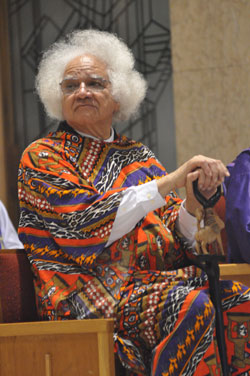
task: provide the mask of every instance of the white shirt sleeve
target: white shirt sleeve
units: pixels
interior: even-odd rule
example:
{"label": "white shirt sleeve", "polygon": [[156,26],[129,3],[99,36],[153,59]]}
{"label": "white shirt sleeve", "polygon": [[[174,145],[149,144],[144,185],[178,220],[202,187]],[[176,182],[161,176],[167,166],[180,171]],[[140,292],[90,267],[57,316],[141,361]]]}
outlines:
{"label": "white shirt sleeve", "polygon": [[[159,193],[156,180],[137,186],[133,186],[126,189],[123,193],[123,197],[119,207],[117,213],[109,239],[106,246],[108,246],[118,239],[125,235],[126,233],[130,232],[141,219],[151,211],[155,210],[166,204],[165,200],[163,198]],[[183,205],[181,205],[177,225],[180,232],[187,238],[188,242],[193,243],[196,225],[196,218],[192,216],[188,213]]]}
{"label": "white shirt sleeve", "polygon": [[190,245],[193,246],[195,245],[195,234],[197,231],[197,218],[188,213],[184,205],[185,201],[186,200],[182,201],[179,213],[179,215],[177,219],[176,225],[181,234],[185,237]]}
{"label": "white shirt sleeve", "polygon": [[[122,200],[119,206],[112,230],[108,241],[106,247],[133,229],[138,222],[149,212],[159,208],[166,203],[158,191],[157,183],[154,179],[153,181],[137,186],[133,186],[128,188],[124,191]],[[184,207],[184,202],[183,200],[176,223],[178,229],[191,245],[194,245],[194,236],[197,229],[197,223],[196,218],[189,214]],[[114,140],[114,131],[111,127],[111,136],[104,141],[111,142]],[[78,131],[79,135],[90,137],[94,139],[98,139],[90,135]]]}
{"label": "white shirt sleeve", "polygon": [[19,239],[18,236],[17,232],[14,227],[10,219],[6,209],[3,203],[0,200],[0,228],[2,239],[3,245],[5,249],[24,249],[23,245]]}

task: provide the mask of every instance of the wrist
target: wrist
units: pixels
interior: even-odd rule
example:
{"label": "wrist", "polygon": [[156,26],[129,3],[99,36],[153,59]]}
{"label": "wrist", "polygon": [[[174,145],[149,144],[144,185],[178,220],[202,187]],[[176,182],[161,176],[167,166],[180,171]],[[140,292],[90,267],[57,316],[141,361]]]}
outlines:
{"label": "wrist", "polygon": [[197,208],[201,208],[202,207],[196,199],[191,200],[187,199],[186,200],[184,206],[187,212],[191,215],[195,217],[195,213]]}
{"label": "wrist", "polygon": [[157,181],[157,185],[158,191],[164,199],[172,190],[174,190],[175,189],[173,175],[173,173],[171,173],[158,180]]}

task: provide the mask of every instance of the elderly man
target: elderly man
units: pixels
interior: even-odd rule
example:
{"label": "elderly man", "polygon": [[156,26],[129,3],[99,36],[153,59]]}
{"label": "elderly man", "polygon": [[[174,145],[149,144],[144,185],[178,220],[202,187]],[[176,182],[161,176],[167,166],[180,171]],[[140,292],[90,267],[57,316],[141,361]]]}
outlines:
{"label": "elderly man", "polygon": [[[169,175],[147,146],[116,133],[112,125],[118,119],[128,119],[136,113],[146,93],[146,82],[134,68],[134,59],[128,47],[114,35],[93,30],[72,32],[65,41],[54,44],[45,54],[40,64],[36,83],[38,92],[49,116],[61,120],[58,130],[31,144],[24,152],[21,160],[19,174],[19,196],[21,212],[19,227],[20,237],[30,258],[35,277],[38,308],[41,319],[49,320],[112,317],[115,321],[115,349],[123,364],[137,375],[208,375],[212,359],[213,368],[218,368],[214,338],[214,308],[209,297],[207,279],[201,270],[189,264],[187,256],[192,249],[196,224],[194,212],[199,205],[192,193],[192,182],[198,178],[199,189],[209,196],[228,174],[227,169],[220,161],[197,155]],[[244,286],[229,281],[221,283],[226,324],[226,312],[250,313],[250,290]],[[187,196],[185,202],[176,196],[174,189],[186,186]],[[234,351],[233,345],[227,341],[230,365]],[[240,370],[233,365],[236,375]],[[250,370],[247,365],[241,371]]]}

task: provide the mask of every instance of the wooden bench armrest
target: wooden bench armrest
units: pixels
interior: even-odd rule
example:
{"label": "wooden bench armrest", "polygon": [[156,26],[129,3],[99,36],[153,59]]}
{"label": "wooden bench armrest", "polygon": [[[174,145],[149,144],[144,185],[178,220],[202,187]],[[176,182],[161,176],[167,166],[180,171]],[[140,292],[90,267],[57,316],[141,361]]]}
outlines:
{"label": "wooden bench armrest", "polygon": [[[113,336],[114,324],[113,319],[91,319],[87,320],[44,321],[40,322],[8,323],[0,323],[0,372],[1,376],[29,375],[33,374],[51,376],[54,368],[53,374],[61,374],[62,369],[70,369],[72,375],[84,375],[115,376],[115,366]],[[32,363],[29,359],[33,356]]]}
{"label": "wooden bench armrest", "polygon": [[232,263],[234,264],[220,264],[220,278],[225,280],[226,279],[230,279],[238,281],[250,287],[250,264],[242,263],[243,264],[238,264]]}
{"label": "wooden bench armrest", "polygon": [[113,335],[114,325],[113,319],[87,319],[85,320],[74,320],[52,321],[23,322],[17,323],[0,323],[0,337],[21,336],[38,335],[69,334],[78,333],[76,334],[93,333],[104,333]]}

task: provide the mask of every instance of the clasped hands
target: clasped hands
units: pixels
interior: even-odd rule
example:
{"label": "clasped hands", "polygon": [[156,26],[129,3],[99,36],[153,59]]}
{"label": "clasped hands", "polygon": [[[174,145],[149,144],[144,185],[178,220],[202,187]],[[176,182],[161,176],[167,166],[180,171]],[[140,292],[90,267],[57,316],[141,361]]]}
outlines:
{"label": "clasped hands", "polygon": [[185,187],[186,191],[186,200],[185,205],[186,209],[190,214],[194,215],[197,208],[201,206],[196,199],[193,192],[193,182],[198,179],[198,188],[204,197],[209,198],[215,193],[218,186],[223,183],[225,177],[230,175],[225,165],[220,160],[214,159],[201,155],[197,155],[186,162],[174,171],[161,179],[157,183],[160,194],[164,197],[172,190]]}

